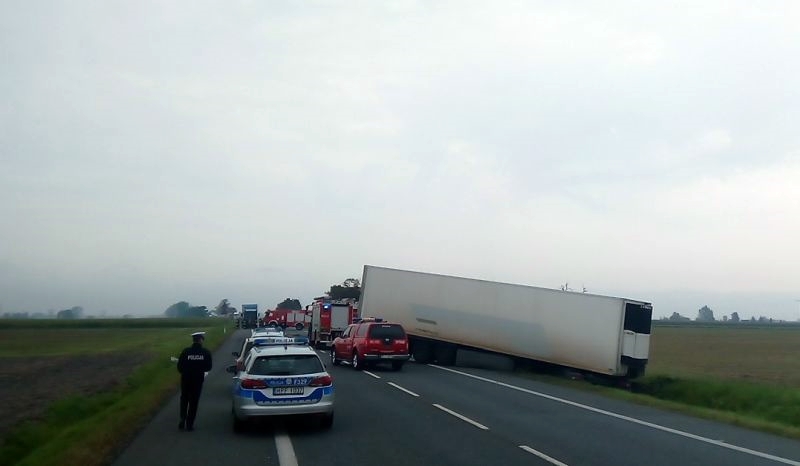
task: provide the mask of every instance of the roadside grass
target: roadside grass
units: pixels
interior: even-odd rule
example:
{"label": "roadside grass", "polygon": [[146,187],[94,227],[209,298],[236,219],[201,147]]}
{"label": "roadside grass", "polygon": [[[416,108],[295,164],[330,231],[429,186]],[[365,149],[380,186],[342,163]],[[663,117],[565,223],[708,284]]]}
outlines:
{"label": "roadside grass", "polygon": [[540,374],[533,375],[536,379],[573,388],[598,392],[616,398],[794,438],[800,439],[800,360],[800,327],[763,327],[719,326],[654,326],[646,377],[630,382],[630,391]]}
{"label": "roadside grass", "polygon": [[[164,328],[152,327],[146,330],[114,323],[110,328],[80,328],[68,326],[58,330],[44,325],[29,344],[25,338],[13,338],[6,342],[8,327],[0,330],[0,354],[11,356],[31,356],[92,353],[100,351],[141,350],[153,355],[152,359],[136,370],[118,388],[86,397],[71,397],[54,402],[42,420],[25,422],[11,430],[5,437],[0,452],[0,464],[32,466],[57,465],[72,465],[97,466],[109,464],[120,450],[175,392],[178,382],[174,363],[168,357],[177,355],[187,345],[189,333],[199,330],[206,331],[206,346],[213,351],[231,334],[232,323],[226,319],[183,320],[179,319],[157,319],[168,324]],[[62,349],[54,353],[46,342],[54,341],[48,338],[53,338]],[[11,331],[26,333],[24,325]]]}

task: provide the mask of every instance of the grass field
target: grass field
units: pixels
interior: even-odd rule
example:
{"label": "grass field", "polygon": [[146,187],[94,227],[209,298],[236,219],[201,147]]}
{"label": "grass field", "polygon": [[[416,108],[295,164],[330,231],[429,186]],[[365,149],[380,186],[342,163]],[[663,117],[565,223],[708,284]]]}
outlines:
{"label": "grass field", "polygon": [[653,329],[647,375],[634,383],[633,388],[639,394],[630,394],[635,400],[697,415],[800,439],[800,357],[800,326],[756,326],[746,325],[687,325],[673,326],[655,325]]}
{"label": "grass field", "polygon": [[[232,326],[229,319],[111,319],[66,321],[50,320],[0,321],[0,377],[5,411],[0,417],[8,418],[23,411],[27,419],[5,431],[0,441],[0,464],[33,466],[78,464],[89,466],[108,464],[120,446],[133,436],[175,391],[179,378],[170,356],[176,356],[191,343],[190,333],[200,330],[208,332],[205,346],[212,350],[223,342]],[[52,395],[53,391],[35,388],[59,385],[58,395]],[[27,381],[36,378],[37,384],[30,386]],[[56,382],[48,382],[47,377],[56,377]]]}

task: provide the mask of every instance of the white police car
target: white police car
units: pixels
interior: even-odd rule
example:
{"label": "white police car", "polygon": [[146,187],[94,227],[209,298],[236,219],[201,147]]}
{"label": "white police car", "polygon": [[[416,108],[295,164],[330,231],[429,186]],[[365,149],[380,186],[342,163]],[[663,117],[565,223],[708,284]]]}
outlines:
{"label": "white police car", "polygon": [[251,336],[254,337],[258,336],[277,337],[284,336],[284,333],[282,329],[273,327],[260,327],[251,330]]}
{"label": "white police car", "polygon": [[227,367],[227,371],[234,374],[232,386],[232,404],[233,426],[235,431],[241,431],[249,420],[271,416],[302,415],[319,415],[323,429],[332,427],[334,415],[334,388],[332,376],[325,370],[323,362],[312,348],[307,345],[307,339],[296,340],[292,338],[277,337],[275,338],[259,338],[245,359],[243,369],[238,371],[235,365]]}

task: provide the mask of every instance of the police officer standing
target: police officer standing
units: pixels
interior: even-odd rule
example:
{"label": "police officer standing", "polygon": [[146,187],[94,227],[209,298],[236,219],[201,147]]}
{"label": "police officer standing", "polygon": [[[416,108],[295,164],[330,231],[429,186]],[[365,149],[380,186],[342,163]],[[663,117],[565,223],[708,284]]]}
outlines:
{"label": "police officer standing", "polygon": [[179,429],[183,430],[192,431],[198,407],[199,401],[206,372],[210,371],[212,367],[212,357],[210,352],[202,346],[204,339],[205,332],[197,332],[192,334],[193,345],[182,350],[177,363],[177,368],[181,375],[180,418]]}

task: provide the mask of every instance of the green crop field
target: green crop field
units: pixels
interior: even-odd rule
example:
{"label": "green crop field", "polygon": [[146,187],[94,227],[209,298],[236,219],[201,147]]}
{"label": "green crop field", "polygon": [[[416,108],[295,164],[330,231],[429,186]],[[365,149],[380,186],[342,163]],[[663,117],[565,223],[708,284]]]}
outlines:
{"label": "green crop field", "polygon": [[[232,321],[228,319],[163,319],[4,320],[0,320],[0,397],[4,402],[0,408],[0,464],[39,465],[78,464],[93,466],[108,464],[119,445],[124,444],[160,407],[165,400],[175,392],[179,379],[174,362],[169,359],[191,343],[190,333],[197,331],[207,331],[205,346],[213,350],[232,332]],[[47,389],[59,385],[58,392]],[[29,384],[33,378],[38,384]]]}

